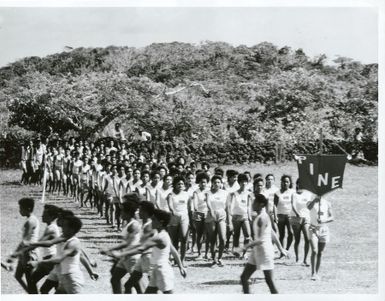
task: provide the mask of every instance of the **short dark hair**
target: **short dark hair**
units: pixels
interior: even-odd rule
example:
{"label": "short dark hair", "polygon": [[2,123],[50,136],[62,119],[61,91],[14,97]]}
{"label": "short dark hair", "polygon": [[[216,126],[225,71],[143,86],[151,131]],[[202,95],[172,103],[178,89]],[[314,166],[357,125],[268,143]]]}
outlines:
{"label": "short dark hair", "polygon": [[196,183],[200,184],[199,183],[203,180],[206,179],[207,182],[211,181],[210,180],[210,178],[207,173],[200,171],[202,172],[199,172],[196,176]]}
{"label": "short dark hair", "polygon": [[293,183],[292,179],[290,175],[284,175],[281,177],[281,181],[282,183],[285,178],[289,179],[290,183],[289,188],[292,188],[293,184]]}
{"label": "short dark hair", "polygon": [[212,183],[217,180],[219,179],[222,183],[222,177],[218,176],[219,175],[214,175],[211,179],[211,181]]}
{"label": "short dark hair", "polygon": [[185,183],[186,182],[184,177],[180,176],[178,176],[174,178],[173,181],[173,185],[174,189],[175,187],[178,183],[178,182],[183,181],[184,185]]}
{"label": "short dark hair", "polygon": [[60,209],[60,208],[54,205],[46,204],[44,207],[44,211],[48,213],[52,218],[56,219],[58,216]]}
{"label": "short dark hair", "polygon": [[222,168],[218,167],[217,166],[214,170],[214,174],[216,175],[220,175],[219,176],[223,177],[224,173],[224,170]]}
{"label": "short dark hair", "polygon": [[67,210],[60,208],[59,207],[58,213],[58,217],[61,218],[65,218],[70,216],[74,216],[74,214],[71,210]]}
{"label": "short dark hair", "polygon": [[270,173],[266,175],[265,179],[266,181],[268,177],[271,176],[272,176],[274,180],[275,178],[275,176],[271,173]]}
{"label": "short dark hair", "polygon": [[166,227],[169,223],[171,219],[171,214],[168,212],[163,210],[155,209],[154,212],[154,217],[161,223],[163,227]]}
{"label": "short dark hair", "polygon": [[79,218],[75,216],[68,216],[63,218],[63,221],[67,221],[71,229],[73,229],[75,234],[79,232],[82,226],[82,222],[81,222],[80,218]]}
{"label": "short dark hair", "polygon": [[130,193],[123,196],[122,210],[126,212],[135,212],[139,207],[140,202],[141,200],[140,196],[136,193]]}
{"label": "short dark hair", "polygon": [[260,182],[264,183],[264,180],[261,178],[256,178],[253,183],[253,186],[255,186]]}
{"label": "short dark hair", "polygon": [[140,203],[140,207],[143,209],[151,216],[154,214],[155,208],[154,204],[152,202],[146,201],[144,201]]}
{"label": "short dark hair", "polygon": [[237,176],[239,174],[238,171],[231,169],[229,170],[227,170],[226,173],[226,177],[230,178],[231,177]]}
{"label": "short dark hair", "polygon": [[30,210],[32,212],[34,209],[35,202],[34,199],[30,198],[24,198],[20,199],[18,203],[21,208]]}
{"label": "short dark hair", "polygon": [[264,196],[266,195],[260,194],[256,194],[255,197],[255,202],[261,204],[265,207],[266,207],[268,203],[268,199]]}
{"label": "short dark hair", "polygon": [[246,182],[244,181],[248,182],[248,178],[246,174],[239,174],[238,177],[238,182]]}
{"label": "short dark hair", "polygon": [[261,173],[256,173],[255,175],[254,173],[253,179],[255,180],[261,178],[262,179],[263,178]]}

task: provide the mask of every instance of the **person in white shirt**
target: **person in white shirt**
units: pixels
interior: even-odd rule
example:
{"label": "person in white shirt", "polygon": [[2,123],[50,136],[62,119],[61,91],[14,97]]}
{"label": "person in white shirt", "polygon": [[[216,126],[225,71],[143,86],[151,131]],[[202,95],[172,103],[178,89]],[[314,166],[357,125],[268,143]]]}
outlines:
{"label": "person in white shirt", "polygon": [[179,248],[179,243],[180,241],[180,257],[183,265],[185,257],[187,244],[189,221],[188,210],[189,194],[185,190],[185,179],[181,176],[174,178],[173,183],[173,188],[172,192],[168,195],[167,200],[168,206],[170,211],[172,215],[168,230],[173,244],[177,251]]}
{"label": "person in white shirt", "polygon": [[277,232],[278,230],[277,221],[277,217],[276,208],[274,204],[274,196],[279,190],[279,188],[274,184],[275,180],[275,178],[273,174],[267,174],[265,178],[265,187],[263,191],[263,193],[269,201],[267,211],[270,217],[271,221],[271,225],[274,231]]}
{"label": "person in white shirt", "polygon": [[[228,193],[228,197],[226,207],[228,208],[230,200],[230,194],[238,190],[239,190],[239,184],[237,180],[238,175],[238,171],[230,169],[226,171],[226,174],[227,182],[223,183],[223,189]],[[233,225],[231,221],[228,221],[226,229],[226,235],[225,252],[228,253],[229,251],[230,245],[230,241],[233,234]]]}
{"label": "person in white shirt", "polygon": [[186,272],[183,266],[178,253],[173,246],[169,235],[166,230],[171,218],[171,213],[162,210],[156,209],[152,218],[152,222],[153,228],[157,230],[154,235],[148,237],[146,241],[129,250],[117,256],[125,256],[144,253],[149,249],[152,248],[151,258],[150,281],[144,294],[156,294],[159,290],[164,294],[172,294],[174,286],[174,273],[169,261],[169,255],[171,253],[179,267],[179,271],[183,277],[186,277]]}
{"label": "person in white shirt", "polygon": [[[277,210],[278,224],[279,238],[281,245],[285,245],[283,244],[286,234],[287,229],[287,235],[286,250],[289,250],[293,240],[293,231],[290,222],[289,218],[292,210],[291,199],[292,201],[292,195],[295,191],[292,188],[292,178],[288,175],[283,175],[281,178],[281,189],[275,194],[274,199],[274,205],[276,206]],[[283,254],[280,255],[283,257]]]}
{"label": "person in white shirt", "polygon": [[[201,254],[202,240],[204,233],[207,233],[209,223],[206,222],[207,212],[208,214],[208,209],[207,204],[205,199],[206,197],[206,193],[208,190],[208,184],[210,180],[209,176],[203,172],[199,172],[196,177],[196,181],[199,185],[199,188],[194,191],[192,203],[193,207],[193,218],[194,226],[196,230],[196,234],[197,236],[196,240],[198,251],[198,255],[197,259],[201,259]],[[206,248],[205,257],[207,258],[208,249],[209,245],[209,241],[206,236]]]}
{"label": "person in white shirt", "polygon": [[[221,177],[217,176],[213,176],[211,180],[211,190],[206,193],[206,201],[208,209],[208,214],[206,218],[208,225],[208,238],[209,236],[211,254],[213,262],[213,265],[217,265],[222,266],[222,261],[221,261],[223,253],[226,234],[226,225],[229,221],[228,214],[226,210],[228,194],[225,190],[219,188],[222,186],[222,181]],[[219,243],[218,246],[218,258],[216,261],[215,250],[215,246],[217,238]]]}
{"label": "person in white shirt", "polygon": [[272,230],[269,216],[266,212],[266,208],[268,201],[263,194],[257,194],[255,197],[256,201],[255,206],[258,216],[253,220],[254,234],[255,232],[254,240],[248,244],[244,246],[245,252],[248,248],[253,247],[253,250],[241,276],[241,283],[245,294],[250,294],[249,283],[249,279],[256,270],[262,270],[264,274],[266,283],[268,285],[269,289],[272,294],[278,294],[278,292],[274,282],[273,274],[274,264],[274,253],[273,242],[276,244],[281,253],[287,256],[287,251],[285,251],[278,240],[274,231]]}
{"label": "person in white shirt", "polygon": [[294,235],[294,249],[297,263],[299,261],[298,252],[298,248],[300,243],[301,237],[301,233],[303,233],[304,239],[304,255],[303,266],[310,266],[307,262],[307,257],[309,249],[309,240],[308,236],[309,231],[310,215],[307,205],[312,199],[312,195],[310,192],[303,190],[300,186],[300,179],[298,179],[296,183],[296,192],[292,196],[292,210],[290,218],[290,223],[291,223]]}
{"label": "person in white shirt", "polygon": [[[48,224],[42,236],[39,241],[49,240],[57,238],[60,236],[58,225],[56,224],[56,220],[58,216],[59,208],[53,205],[46,204],[44,208],[42,216],[42,221]],[[54,267],[54,263],[40,263],[33,272],[31,276],[31,286],[33,286],[33,291],[37,294],[37,283],[44,277],[49,274]],[[56,245],[52,245],[54,246],[43,248],[41,249],[42,253],[42,259],[44,260],[52,258],[56,255]]]}
{"label": "person in white shirt", "polygon": [[311,272],[312,274],[311,279],[315,281],[320,279],[318,273],[320,268],[321,262],[322,254],[325,249],[326,245],[330,241],[330,236],[329,229],[327,224],[333,221],[334,217],[331,208],[331,203],[324,198],[317,197],[306,205],[310,211],[310,218],[309,235],[310,243],[312,251],[311,256]]}
{"label": "person in white shirt", "polygon": [[246,188],[248,181],[247,175],[241,173],[238,177],[238,181],[240,188],[236,191],[230,194],[230,201],[228,205],[229,219],[230,217],[233,225],[234,232],[234,236],[233,245],[236,251],[239,247],[239,242],[241,229],[242,229],[244,240],[244,246],[249,242],[250,234],[250,225],[249,220],[251,220],[250,211],[250,204],[251,200],[250,193]]}

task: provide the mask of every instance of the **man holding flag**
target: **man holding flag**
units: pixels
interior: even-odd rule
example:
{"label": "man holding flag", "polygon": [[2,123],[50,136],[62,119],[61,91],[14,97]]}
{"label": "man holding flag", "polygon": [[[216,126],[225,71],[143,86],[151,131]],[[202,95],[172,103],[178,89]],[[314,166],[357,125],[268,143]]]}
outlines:
{"label": "man holding flag", "polygon": [[342,188],[344,170],[347,159],[347,155],[304,155],[294,156],[298,164],[299,176],[302,188],[312,192],[317,196],[312,200],[306,204],[310,212],[310,217],[309,238],[312,251],[311,258],[311,267],[312,275],[311,279],[315,281],[319,279],[318,273],[321,263],[322,254],[330,238],[329,229],[327,224],[334,220],[330,202],[326,200],[323,196],[327,193],[338,188]]}

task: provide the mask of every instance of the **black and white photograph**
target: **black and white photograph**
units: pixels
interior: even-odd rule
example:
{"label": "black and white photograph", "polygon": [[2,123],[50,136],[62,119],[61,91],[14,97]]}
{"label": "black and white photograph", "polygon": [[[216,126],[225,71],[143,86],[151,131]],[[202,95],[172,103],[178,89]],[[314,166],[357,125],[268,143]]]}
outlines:
{"label": "black and white photograph", "polygon": [[0,2],[0,167],[1,295],[56,294],[185,294],[194,295],[217,294],[280,294],[345,296],[370,295],[367,300],[383,300],[384,291],[381,285],[384,269],[381,252],[383,208],[379,201],[379,72],[381,64],[381,1],[361,1],[359,5],[291,5],[230,5],[178,5],[175,1],[168,5],[135,5],[127,1],[115,6],[95,1],[80,5],[43,5],[29,1],[26,6]]}

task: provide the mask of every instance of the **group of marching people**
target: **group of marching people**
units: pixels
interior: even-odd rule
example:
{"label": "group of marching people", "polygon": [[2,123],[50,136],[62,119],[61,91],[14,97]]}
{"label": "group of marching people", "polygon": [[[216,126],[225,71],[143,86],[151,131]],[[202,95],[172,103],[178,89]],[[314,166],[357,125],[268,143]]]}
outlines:
{"label": "group of marching people", "polygon": [[[275,184],[274,174],[252,176],[249,172],[240,173],[232,169],[225,171],[218,166],[212,173],[208,162],[197,163],[193,161],[187,164],[183,157],[165,160],[144,157],[131,151],[125,142],[111,140],[107,144],[71,139],[62,143],[56,142],[46,148],[40,167],[40,182],[43,177],[47,191],[74,197],[81,207],[87,206],[96,211],[113,227],[122,233],[123,243],[100,251],[113,258],[115,263],[111,271],[111,285],[114,293],[122,293],[121,279],[129,272],[130,276],[124,287],[124,293],[130,293],[134,290],[138,293],[172,292],[174,285],[173,273],[169,257],[171,253],[182,275],[186,277],[185,264],[186,253],[189,249],[193,255],[196,244],[197,253],[195,259],[203,258],[212,261],[212,266],[223,266],[222,258],[224,253],[230,252],[248,260],[241,277],[243,292],[249,293],[249,279],[255,270],[263,270],[270,293],[277,293],[273,278],[275,244],[281,257],[286,257],[294,239],[295,262],[299,262],[298,249],[302,235],[304,239],[304,257],[302,265],[309,266],[307,257],[311,246],[311,279],[317,281],[322,253],[329,239],[329,230],[327,224],[333,220],[330,203],[323,198],[319,198],[302,189],[298,179],[294,190],[291,176],[282,175],[279,189]],[[81,284],[74,289],[64,289],[59,285],[58,292],[74,293],[79,291]],[[96,278],[89,259],[85,266],[92,277]],[[66,262],[62,252],[59,266]],[[32,246],[46,246],[33,241]],[[88,258],[82,250],[80,259]],[[64,224],[58,215],[57,224]],[[143,278],[143,274],[149,275],[149,281]],[[23,181],[30,178],[23,174]],[[251,253],[245,253],[248,248],[252,249]],[[240,242],[241,234],[243,238],[242,248]],[[60,209],[61,214],[67,211]],[[148,281],[147,289],[143,288]],[[15,254],[21,254],[19,249]]]}

